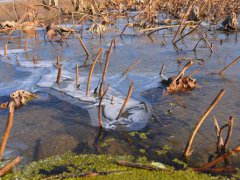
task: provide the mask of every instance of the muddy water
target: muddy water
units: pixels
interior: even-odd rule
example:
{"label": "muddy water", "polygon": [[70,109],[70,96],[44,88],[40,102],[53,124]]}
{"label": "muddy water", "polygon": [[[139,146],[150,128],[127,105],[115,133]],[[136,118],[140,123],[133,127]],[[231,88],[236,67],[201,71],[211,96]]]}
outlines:
{"label": "muddy water", "polygon": [[[127,29],[123,38],[117,37],[117,44],[112,53],[106,81],[117,91],[116,97],[120,94],[126,96],[129,86],[129,81],[122,77],[121,73],[136,60],[140,59],[141,63],[127,75],[134,83],[133,97],[137,102],[146,102],[149,116],[145,118],[140,118],[136,116],[140,121],[128,127],[121,125],[108,129],[104,128],[101,133],[96,125],[97,115],[93,102],[82,102],[76,99],[73,94],[67,94],[67,85],[74,82],[74,69],[77,62],[79,66],[80,77],[87,77],[93,57],[87,59],[76,37],[71,37],[68,41],[70,48],[65,43],[62,48],[58,42],[44,42],[42,30],[38,31],[38,40],[30,38],[28,51],[24,53],[25,34],[20,39],[18,31],[10,37],[1,34],[1,50],[6,39],[9,41],[9,52],[7,56],[1,55],[0,70],[2,76],[0,84],[0,102],[7,100],[7,95],[18,89],[23,89],[39,93],[39,98],[16,112],[14,125],[7,146],[5,157],[12,157],[20,153],[24,158],[24,162],[28,162],[48,157],[48,156],[62,153],[70,150],[79,153],[96,153],[129,154],[145,156],[152,159],[172,164],[172,160],[181,156],[189,136],[197,121],[219,91],[224,88],[226,92],[220,103],[207,119],[201,128],[193,144],[193,153],[190,160],[191,165],[198,166],[208,161],[208,155],[215,151],[216,137],[213,122],[213,117],[215,113],[220,125],[224,125],[231,114],[235,117],[234,129],[230,144],[230,149],[240,143],[240,139],[238,135],[240,124],[238,120],[240,114],[238,110],[240,97],[239,93],[240,87],[239,75],[240,65],[237,64],[226,72],[224,77],[210,74],[219,71],[239,55],[239,35],[213,31],[209,32],[207,28],[203,28],[177,44],[182,50],[178,52],[173,48],[171,41],[175,31],[167,30],[155,34],[150,38],[146,36],[137,37],[131,35],[131,30]],[[164,88],[160,83],[159,70],[163,63],[166,67],[164,76],[171,76],[177,74],[182,67],[187,61],[177,61],[178,58],[202,58],[204,62],[197,60],[191,70],[201,70],[195,77],[199,85],[197,89],[185,94],[166,95]],[[92,36],[85,30],[83,39],[91,54],[95,55],[101,47],[107,50],[114,35],[120,34],[122,28],[121,24],[119,30],[110,29],[101,41],[98,36]],[[62,85],[57,88],[53,86],[49,86],[47,81],[55,81],[56,71],[51,74],[57,55],[60,55],[66,72]],[[211,54],[205,43],[200,43],[196,53],[192,51],[202,32],[208,32],[208,40],[213,43],[215,53]],[[92,88],[96,87],[104,66],[97,64],[94,74]],[[7,111],[0,111],[0,132],[3,133],[7,115]],[[81,89],[87,88],[85,81],[80,79]],[[33,56],[39,56],[38,64],[33,64]],[[38,84],[41,80],[45,86]]]}

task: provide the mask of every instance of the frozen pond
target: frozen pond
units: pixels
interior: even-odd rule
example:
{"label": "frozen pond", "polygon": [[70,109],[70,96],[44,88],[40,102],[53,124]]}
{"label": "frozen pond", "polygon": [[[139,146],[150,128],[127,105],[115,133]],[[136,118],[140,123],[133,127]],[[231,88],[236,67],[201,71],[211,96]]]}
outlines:
{"label": "frozen pond", "polygon": [[[123,28],[120,22],[118,31],[112,27],[106,35],[101,39],[97,36],[92,36],[88,31],[84,31],[83,39],[92,56],[87,58],[75,35],[68,40],[69,47],[64,43],[63,47],[57,42],[45,42],[42,30],[37,31],[37,41],[34,37],[29,39],[29,50],[24,52],[25,34],[19,39],[19,32],[15,32],[11,37],[1,34],[0,53],[0,71],[2,75],[0,83],[0,99],[3,103],[9,94],[18,89],[24,89],[39,94],[39,98],[31,102],[26,106],[16,112],[14,126],[7,147],[7,151],[5,155],[20,154],[24,156],[26,162],[65,152],[69,150],[81,153],[96,153],[129,154],[145,156],[170,163],[172,159],[180,157],[196,122],[221,89],[226,89],[226,93],[215,110],[210,115],[201,128],[193,144],[193,164],[200,165],[207,161],[209,153],[214,152],[216,140],[213,121],[213,115],[215,114],[220,124],[224,124],[231,114],[236,118],[230,148],[236,146],[240,141],[238,134],[240,125],[238,119],[240,115],[239,111],[240,89],[240,64],[237,64],[226,72],[224,77],[210,74],[213,72],[217,72],[239,56],[239,35],[234,33],[228,34],[214,30],[208,33],[208,40],[213,43],[214,51],[212,55],[205,43],[200,43],[199,47],[196,52],[192,51],[202,32],[208,32],[207,28],[202,28],[178,44],[182,51],[176,52],[171,43],[175,31],[167,30],[154,34],[151,39],[147,36],[131,36],[131,30],[127,29],[123,37],[118,36]],[[106,83],[110,85],[110,89],[103,103],[104,107],[103,131],[99,134],[97,113],[98,109],[98,99],[91,96],[85,96],[88,74],[93,60],[100,48],[105,50],[103,64],[97,63],[92,79],[90,95],[98,84],[103,70],[107,51],[114,36],[116,36],[116,46],[112,51]],[[205,59],[203,61],[195,60],[191,71],[201,70],[195,77],[200,87],[185,94],[166,95],[164,87],[160,82],[159,72],[162,65],[166,64],[165,76],[176,75],[187,61],[177,60],[183,58]],[[134,84],[132,97],[127,107],[128,113],[116,121],[116,117],[127,94],[130,85],[129,78]],[[60,56],[63,67],[63,76],[59,85],[55,83],[57,74],[55,65],[58,54]],[[122,75],[125,69],[136,61],[141,59],[141,63],[128,73],[128,79]],[[3,132],[7,115],[7,111],[0,111],[1,134]],[[80,89],[75,86],[75,65],[79,64],[79,75]],[[4,40],[9,40],[7,56],[3,55]],[[33,62],[33,57],[38,57],[37,63]],[[170,152],[162,153],[165,147]],[[114,95],[114,104],[110,102]]]}

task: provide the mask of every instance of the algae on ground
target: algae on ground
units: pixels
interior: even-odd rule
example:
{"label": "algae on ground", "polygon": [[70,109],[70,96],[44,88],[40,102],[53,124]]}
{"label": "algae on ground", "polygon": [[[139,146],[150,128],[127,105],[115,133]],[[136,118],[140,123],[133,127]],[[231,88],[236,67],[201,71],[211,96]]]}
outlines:
{"label": "algae on ground", "polygon": [[186,180],[187,179],[202,179],[200,180],[209,179],[219,179],[219,177],[212,177],[206,174],[200,174],[195,172],[191,170],[174,170],[174,168],[166,166],[165,170],[153,171],[128,167],[116,164],[117,161],[121,161],[134,162],[140,163],[144,165],[152,165],[157,163],[148,162],[146,158],[135,159],[131,156],[120,156],[102,155],[88,154],[78,155],[69,152],[64,154],[60,156],[54,156],[47,159],[36,162],[33,162],[19,170],[15,172],[9,173],[1,179],[82,179],[77,176],[83,173],[96,172],[117,172],[111,174],[95,176],[90,178],[97,179],[122,179],[120,180],[129,179],[133,180],[144,179],[182,179]]}

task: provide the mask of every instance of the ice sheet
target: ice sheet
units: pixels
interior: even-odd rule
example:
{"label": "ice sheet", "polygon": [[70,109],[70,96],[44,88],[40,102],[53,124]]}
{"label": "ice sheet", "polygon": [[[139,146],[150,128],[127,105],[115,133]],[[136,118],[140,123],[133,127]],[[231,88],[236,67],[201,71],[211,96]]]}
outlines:
{"label": "ice sheet", "polygon": [[[25,77],[6,83],[0,83],[1,91],[6,95],[17,89],[23,89],[36,92],[40,88],[49,88],[63,93],[67,96],[69,96],[81,102],[88,103],[82,107],[88,110],[91,118],[91,126],[99,126],[98,121],[98,112],[99,98],[93,96],[93,92],[96,87],[99,86],[99,79],[102,74],[94,74],[91,79],[91,89],[88,96],[86,96],[88,73],[81,73],[79,77],[80,88],[76,87],[75,78],[75,69],[73,63],[70,61],[63,61],[61,83],[57,85],[56,81],[58,70],[55,65],[55,63],[50,59],[38,60],[36,63],[21,56],[18,56],[18,60],[16,62],[16,54],[22,53],[26,52],[21,49],[16,49],[14,50],[8,50],[8,55],[1,58],[2,61],[14,65],[21,71],[25,71],[30,72],[30,76]],[[121,74],[111,75],[108,74],[109,77],[106,83],[111,86],[102,103],[103,111],[103,127],[108,129],[125,128],[131,130],[135,130],[143,128],[146,124],[149,117],[149,112],[146,111],[144,106],[137,100],[131,98],[127,104],[124,115],[119,118],[118,120],[116,119],[123,104],[127,92],[125,87],[121,92],[114,88],[118,87],[125,78]],[[112,102],[112,97],[114,97],[114,101]],[[0,53],[4,53],[1,50]]]}

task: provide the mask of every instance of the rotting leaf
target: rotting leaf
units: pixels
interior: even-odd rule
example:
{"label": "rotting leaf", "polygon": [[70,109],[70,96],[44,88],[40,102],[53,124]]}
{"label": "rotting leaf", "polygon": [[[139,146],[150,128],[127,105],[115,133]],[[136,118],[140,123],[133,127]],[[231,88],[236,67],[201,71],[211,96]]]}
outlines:
{"label": "rotting leaf", "polygon": [[180,73],[176,76],[171,77],[167,79],[164,79],[161,81],[162,83],[167,85],[167,91],[168,93],[181,92],[186,92],[186,91],[194,89],[197,85],[196,83],[196,79],[191,78],[192,74],[188,75],[189,76],[184,76],[185,72],[189,67],[193,65],[193,61],[189,61],[183,68]]}
{"label": "rotting leaf", "polygon": [[37,98],[37,95],[27,91],[23,90],[17,90],[17,91],[11,94],[10,95],[11,100],[14,101],[16,108],[18,108],[23,105],[24,105],[28,102],[35,98]]}

